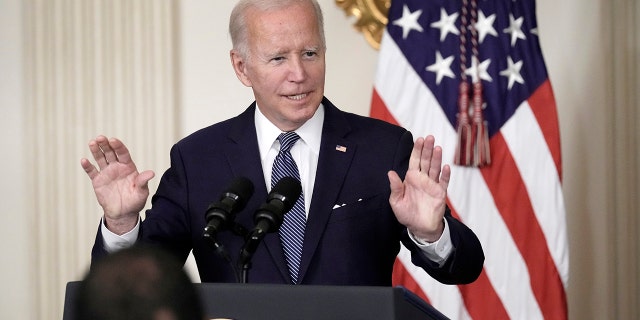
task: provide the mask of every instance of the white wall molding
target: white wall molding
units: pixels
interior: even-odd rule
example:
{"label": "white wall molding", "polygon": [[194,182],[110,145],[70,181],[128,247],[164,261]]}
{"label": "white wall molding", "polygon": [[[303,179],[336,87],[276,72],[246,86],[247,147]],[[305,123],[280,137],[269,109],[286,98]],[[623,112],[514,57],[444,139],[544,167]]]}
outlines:
{"label": "white wall molding", "polygon": [[[79,165],[80,158],[91,156],[86,144],[89,140],[99,134],[119,137],[127,144],[140,171],[153,168],[160,175],[168,165],[167,150],[176,139],[179,123],[176,98],[177,4],[172,0],[123,0],[101,1],[67,0],[29,0],[23,2],[24,28],[25,101],[27,125],[26,132],[28,168],[28,188],[34,192],[29,205],[32,230],[33,273],[37,289],[34,298],[39,320],[61,314],[65,282],[81,279],[89,264],[91,248],[101,214],[88,178]],[[154,191],[159,176],[149,185]]]}

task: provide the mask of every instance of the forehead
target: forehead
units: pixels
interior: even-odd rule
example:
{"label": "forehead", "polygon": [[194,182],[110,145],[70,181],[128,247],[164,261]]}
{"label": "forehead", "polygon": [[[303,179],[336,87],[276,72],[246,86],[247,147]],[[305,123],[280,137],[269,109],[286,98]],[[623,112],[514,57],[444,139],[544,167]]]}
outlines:
{"label": "forehead", "polygon": [[248,23],[247,27],[249,44],[257,45],[259,49],[266,49],[266,47],[292,48],[308,48],[313,47],[318,49],[321,45],[321,38],[318,24],[314,9],[309,4],[298,4],[286,7],[270,9],[265,11],[261,11],[256,9],[252,9],[247,12],[247,19]]}

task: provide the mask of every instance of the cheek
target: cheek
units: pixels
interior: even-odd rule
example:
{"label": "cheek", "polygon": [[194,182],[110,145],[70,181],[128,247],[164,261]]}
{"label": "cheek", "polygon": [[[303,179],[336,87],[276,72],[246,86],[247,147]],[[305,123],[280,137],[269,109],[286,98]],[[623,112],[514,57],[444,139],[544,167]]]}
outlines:
{"label": "cheek", "polygon": [[313,68],[310,74],[314,81],[321,85],[325,84],[324,83],[325,77],[325,70],[322,66],[322,68],[318,67],[319,68]]}
{"label": "cheek", "polygon": [[255,86],[259,86],[261,87],[266,86],[273,81],[273,79],[275,76],[275,72],[264,66],[261,66],[253,64],[246,68],[246,75],[249,81]]}
{"label": "cheek", "polygon": [[257,75],[255,79],[254,84],[260,86],[262,91],[275,92],[277,91],[277,89],[284,81],[281,73],[275,71],[269,72],[264,72]]}

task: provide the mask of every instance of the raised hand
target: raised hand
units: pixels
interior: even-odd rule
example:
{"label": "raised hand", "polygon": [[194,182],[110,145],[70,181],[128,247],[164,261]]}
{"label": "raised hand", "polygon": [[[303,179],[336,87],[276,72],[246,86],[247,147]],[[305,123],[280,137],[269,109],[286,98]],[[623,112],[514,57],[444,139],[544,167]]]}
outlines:
{"label": "raised hand", "polygon": [[430,135],[425,138],[420,137],[416,140],[410,157],[408,170],[403,182],[395,171],[390,171],[388,175],[390,183],[391,193],[389,201],[398,221],[404,225],[418,238],[431,242],[438,240],[444,229],[443,215],[445,211],[447,190],[451,172],[449,165],[442,166],[442,148],[434,145],[435,139]]}
{"label": "raised hand", "polygon": [[131,230],[136,224],[139,217],[139,212],[143,209],[149,195],[148,182],[155,175],[153,171],[138,172],[127,148],[121,141],[115,138],[108,139],[101,135],[89,142],[89,148],[98,166],[98,169],[86,158],[81,159],[81,165],[91,180],[98,202],[103,209],[107,228],[117,234],[122,234]]}

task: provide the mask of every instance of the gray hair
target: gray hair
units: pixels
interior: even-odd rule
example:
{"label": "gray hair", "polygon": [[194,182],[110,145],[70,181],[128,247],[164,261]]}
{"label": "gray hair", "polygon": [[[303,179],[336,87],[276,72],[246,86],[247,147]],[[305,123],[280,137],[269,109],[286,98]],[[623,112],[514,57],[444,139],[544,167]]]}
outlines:
{"label": "gray hair", "polygon": [[246,13],[249,8],[255,8],[261,11],[265,11],[284,8],[291,5],[305,3],[311,3],[314,9],[321,40],[322,49],[326,49],[326,43],[324,29],[323,14],[317,0],[240,0],[234,8],[230,16],[229,27],[229,33],[231,38],[233,49],[237,51],[239,55],[245,58],[249,58],[248,37],[247,24],[246,17]]}

